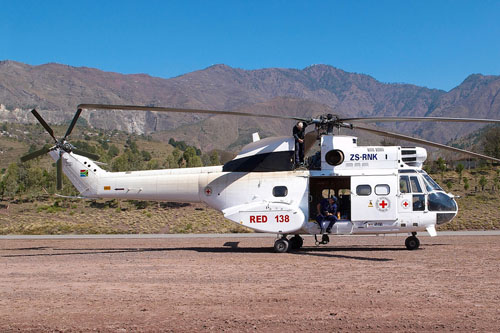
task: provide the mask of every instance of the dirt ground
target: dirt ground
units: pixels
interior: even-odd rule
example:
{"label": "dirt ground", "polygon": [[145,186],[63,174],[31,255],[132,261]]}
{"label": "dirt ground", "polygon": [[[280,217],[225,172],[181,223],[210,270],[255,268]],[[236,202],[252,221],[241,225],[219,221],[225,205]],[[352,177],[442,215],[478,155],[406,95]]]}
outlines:
{"label": "dirt ground", "polygon": [[418,332],[423,331],[500,332],[500,236],[463,236],[421,237],[421,248],[416,251],[406,251],[403,237],[334,237],[328,246],[315,247],[312,237],[305,238],[305,248],[294,253],[278,254],[272,252],[273,237],[236,237],[230,238],[128,239],[10,240],[0,240],[0,331],[99,331],[103,332],[168,331],[180,332],[195,331],[392,331]]}

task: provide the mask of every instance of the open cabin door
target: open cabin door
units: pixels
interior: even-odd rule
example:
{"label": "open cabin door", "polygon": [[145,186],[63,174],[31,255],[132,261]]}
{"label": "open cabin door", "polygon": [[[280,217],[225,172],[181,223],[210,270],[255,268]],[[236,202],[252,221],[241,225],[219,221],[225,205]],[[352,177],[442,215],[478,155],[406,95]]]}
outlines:
{"label": "open cabin door", "polygon": [[350,191],[350,177],[311,177],[309,180],[309,220],[315,220],[317,213],[317,206],[323,198],[326,198],[334,194],[337,198],[338,211],[340,214],[340,219],[349,220],[351,212]]}
{"label": "open cabin door", "polygon": [[387,176],[351,176],[351,219],[353,222],[364,221],[372,222],[381,221],[391,221],[397,219],[397,195],[398,191],[397,182],[397,176],[393,175]]}

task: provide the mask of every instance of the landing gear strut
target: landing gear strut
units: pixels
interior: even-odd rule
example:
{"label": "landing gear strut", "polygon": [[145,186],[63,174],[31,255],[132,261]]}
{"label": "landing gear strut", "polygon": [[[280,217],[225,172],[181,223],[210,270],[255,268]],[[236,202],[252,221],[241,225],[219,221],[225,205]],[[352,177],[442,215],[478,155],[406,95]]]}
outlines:
{"label": "landing gear strut", "polygon": [[420,241],[419,240],[416,236],[416,232],[413,232],[411,237],[410,235],[405,241],[405,245],[408,250],[414,250],[418,249],[420,245]]}

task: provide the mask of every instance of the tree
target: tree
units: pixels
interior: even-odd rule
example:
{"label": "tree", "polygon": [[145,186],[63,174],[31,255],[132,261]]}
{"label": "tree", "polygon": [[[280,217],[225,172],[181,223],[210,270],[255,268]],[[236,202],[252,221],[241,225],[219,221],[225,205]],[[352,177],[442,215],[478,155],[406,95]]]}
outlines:
{"label": "tree", "polygon": [[500,128],[498,127],[493,127],[486,132],[483,138],[483,140],[482,144],[484,148],[484,152],[488,155],[496,158],[500,158]]}
{"label": "tree", "polygon": [[494,180],[493,191],[494,191],[498,190],[500,183],[500,179],[498,176],[494,178]]}
{"label": "tree", "polygon": [[148,161],[147,165],[147,169],[149,170],[153,170],[160,169],[160,162],[159,164],[158,160],[155,159],[153,160]]}
{"label": "tree", "polygon": [[196,151],[194,147],[188,146],[190,147],[187,147],[183,154],[184,161],[185,159],[188,164],[189,164],[189,161],[195,157],[196,155],[197,157]]}
{"label": "tree", "polygon": [[464,167],[464,166],[462,163],[458,163],[458,164],[455,169],[455,170],[458,174],[459,178],[459,185],[460,183],[462,178]]}
{"label": "tree", "polygon": [[144,161],[150,161],[152,158],[151,153],[147,152],[149,151],[142,150],[141,153],[142,157]]}
{"label": "tree", "polygon": [[146,167],[143,159],[141,154],[137,150],[133,151],[128,148],[123,154],[113,160],[111,167],[112,171],[121,171],[138,170],[142,170]]}
{"label": "tree", "polygon": [[203,166],[209,166],[211,165],[210,156],[207,154],[202,154],[201,159]]}
{"label": "tree", "polygon": [[201,157],[196,155],[192,157],[187,161],[187,166],[188,168],[193,167],[200,167],[202,166]]}
{"label": "tree", "polygon": [[210,164],[214,166],[216,165],[220,165],[220,158],[218,152],[214,150],[210,154]]}
{"label": "tree", "polygon": [[469,188],[470,187],[468,178],[463,177],[465,178],[463,178],[464,184],[464,190],[466,190],[466,192]]}
{"label": "tree", "polygon": [[178,168],[179,166],[178,162],[178,158],[175,158],[173,154],[169,154],[165,162],[165,167],[168,168]]}
{"label": "tree", "polygon": [[109,146],[108,155],[112,158],[113,158],[119,155],[120,151],[118,147],[116,145],[112,144],[113,145]]}
{"label": "tree", "polygon": [[129,149],[133,152],[138,152],[138,150],[137,143],[133,140],[131,136],[129,136],[126,141],[126,143]]}
{"label": "tree", "polygon": [[444,173],[446,170],[446,165],[445,160],[440,157],[439,157],[436,163],[437,163],[439,169],[441,173],[442,179],[444,178]]}
{"label": "tree", "polygon": [[484,187],[486,186],[487,182],[487,180],[485,176],[484,175],[482,176],[481,177],[479,181],[479,185],[481,186],[481,190],[484,191]]}
{"label": "tree", "polygon": [[176,167],[181,167],[183,162],[183,159],[182,154],[180,150],[176,148],[172,151],[172,155],[174,159],[176,162]]}
{"label": "tree", "polygon": [[19,167],[17,163],[11,163],[8,167],[6,172],[2,179],[1,183],[0,188],[2,192],[2,196],[6,196],[13,197],[19,190]]}
{"label": "tree", "polygon": [[183,141],[175,141],[175,139],[171,138],[170,138],[168,143],[174,147],[180,149],[181,151],[185,151],[188,147],[188,145]]}

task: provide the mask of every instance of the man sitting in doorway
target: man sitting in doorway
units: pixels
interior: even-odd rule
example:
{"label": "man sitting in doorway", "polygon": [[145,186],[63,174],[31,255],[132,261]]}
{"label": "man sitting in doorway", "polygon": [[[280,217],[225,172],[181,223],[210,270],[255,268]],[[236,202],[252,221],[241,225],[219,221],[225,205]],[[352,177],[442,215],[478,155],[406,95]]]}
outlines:
{"label": "man sitting in doorway", "polygon": [[337,198],[333,195],[328,198],[323,198],[317,206],[318,214],[316,218],[321,230],[321,233],[324,233],[323,222],[330,221],[326,229],[326,233],[331,233],[331,229],[337,220],[336,216],[338,207],[337,206]]}

